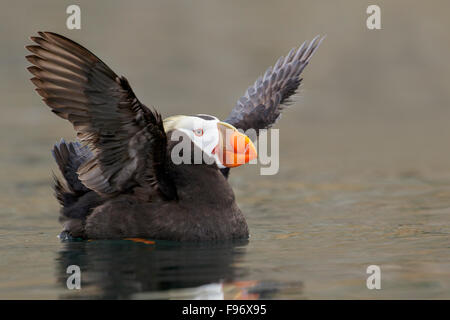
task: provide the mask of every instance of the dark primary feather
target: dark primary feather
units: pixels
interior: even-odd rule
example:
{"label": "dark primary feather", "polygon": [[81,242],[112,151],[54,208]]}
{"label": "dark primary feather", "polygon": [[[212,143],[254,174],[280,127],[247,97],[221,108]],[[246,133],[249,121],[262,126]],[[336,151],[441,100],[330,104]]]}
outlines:
{"label": "dark primary feather", "polygon": [[[296,92],[302,80],[300,76],[323,39],[316,36],[310,43],[304,42],[298,49],[294,48],[290,51],[286,57],[280,57],[275,66],[268,69],[262,77],[258,78],[254,84],[248,88],[244,95],[239,100],[229,116],[225,121],[242,130],[254,129],[258,135],[259,130],[271,127],[277,120],[280,116],[284,105],[289,102],[289,98]],[[257,137],[251,137],[253,141]]]}
{"label": "dark primary feather", "polygon": [[78,44],[62,36],[49,32],[39,32],[39,37],[30,38],[38,45],[26,46],[32,54],[26,57],[33,65],[27,69],[35,76],[31,80],[37,87],[37,91],[54,113],[72,123],[80,140],[89,147],[94,155],[78,167],[78,177],[84,186],[101,194],[108,194],[125,191],[130,188],[137,185],[143,186],[150,185],[158,187],[169,198],[174,197],[174,189],[166,174],[165,166],[166,144],[166,137],[161,116],[155,111],[151,111],[136,98],[127,80],[123,77],[118,77],[109,67],[93,54]]}

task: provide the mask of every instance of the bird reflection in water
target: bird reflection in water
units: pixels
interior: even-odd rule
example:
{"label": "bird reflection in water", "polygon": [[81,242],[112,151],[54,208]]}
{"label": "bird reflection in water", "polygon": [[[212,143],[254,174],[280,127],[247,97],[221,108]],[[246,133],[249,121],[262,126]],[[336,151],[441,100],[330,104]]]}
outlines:
{"label": "bird reflection in water", "polygon": [[246,253],[247,240],[217,243],[177,243],[166,241],[155,241],[137,238],[122,240],[65,242],[56,260],[57,280],[65,289],[67,280],[70,275],[66,273],[67,267],[71,265],[79,265],[81,272],[81,290],[68,290],[60,296],[64,299],[206,299],[250,299],[269,298],[277,290],[272,287],[268,288],[257,281],[243,281],[249,273],[247,268],[240,263],[243,259]]}

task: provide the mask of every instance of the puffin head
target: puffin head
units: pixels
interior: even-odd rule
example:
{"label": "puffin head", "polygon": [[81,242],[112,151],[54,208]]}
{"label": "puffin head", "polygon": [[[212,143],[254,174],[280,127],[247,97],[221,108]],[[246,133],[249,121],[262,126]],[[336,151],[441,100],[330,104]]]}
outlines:
{"label": "puffin head", "polygon": [[185,134],[200,150],[213,159],[219,168],[232,167],[236,167],[249,162],[257,157],[256,149],[249,137],[239,131],[233,126],[213,116],[202,114],[188,116],[180,115],[174,116],[164,119],[164,126],[166,133],[173,130],[177,130]]}

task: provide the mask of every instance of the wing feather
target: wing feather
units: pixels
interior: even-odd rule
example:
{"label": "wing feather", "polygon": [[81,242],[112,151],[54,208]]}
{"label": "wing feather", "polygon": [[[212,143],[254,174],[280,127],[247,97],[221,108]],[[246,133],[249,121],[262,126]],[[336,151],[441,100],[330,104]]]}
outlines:
{"label": "wing feather", "polygon": [[316,36],[310,43],[305,42],[298,48],[291,49],[287,55],[278,59],[273,68],[269,67],[266,71],[263,76],[258,78],[253,85],[248,88],[244,95],[237,102],[235,107],[225,121],[242,130],[255,129],[258,135],[260,129],[265,129],[270,127],[278,120],[285,105],[289,102],[289,98],[296,92],[302,80],[300,76],[302,72],[325,37]]}
{"label": "wing feather", "polygon": [[92,151],[93,155],[78,167],[78,177],[84,186],[99,193],[108,194],[122,191],[137,185],[143,186],[148,185],[160,188],[167,197],[174,198],[175,190],[165,171],[165,163],[167,139],[161,117],[157,112],[148,108],[137,99],[126,79],[118,76],[103,62],[88,50],[71,40],[51,32],[38,32],[39,36],[30,38],[37,44],[26,47],[33,54],[26,57],[32,65],[27,69],[35,76],[31,79],[38,93],[54,113],[72,123],[79,139]]}

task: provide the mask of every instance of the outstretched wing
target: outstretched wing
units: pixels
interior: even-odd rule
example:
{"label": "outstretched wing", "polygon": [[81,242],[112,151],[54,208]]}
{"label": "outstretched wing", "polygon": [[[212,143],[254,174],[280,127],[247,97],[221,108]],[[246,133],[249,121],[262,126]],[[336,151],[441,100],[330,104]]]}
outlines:
{"label": "outstretched wing", "polygon": [[160,115],[139,102],[126,79],[118,76],[104,63],[92,53],[78,44],[62,36],[48,32],[39,32],[39,37],[30,37],[37,45],[26,46],[33,54],[26,57],[34,66],[27,68],[34,76],[31,80],[37,88],[36,90],[54,113],[72,123],[79,139],[90,148],[94,156],[80,166],[78,170],[79,179],[88,188],[100,193],[107,194],[123,191],[137,185],[150,185],[159,188],[168,198],[174,198],[175,189],[166,174],[165,163],[167,138]]}
{"label": "outstretched wing", "polygon": [[311,58],[323,39],[316,36],[310,43],[304,42],[298,49],[293,48],[286,57],[280,57],[274,67],[269,68],[262,77],[258,78],[254,84],[248,88],[244,95],[239,100],[229,116],[225,121],[242,130],[255,129],[258,135],[259,130],[271,127],[277,120],[280,116],[284,105],[289,102],[289,97],[295,93],[299,86],[302,80],[300,77],[302,72],[309,62]]}

